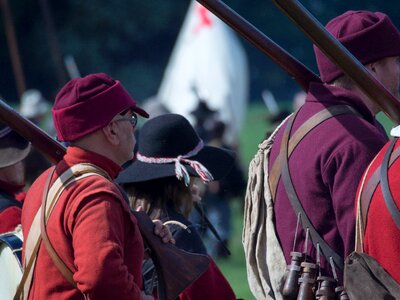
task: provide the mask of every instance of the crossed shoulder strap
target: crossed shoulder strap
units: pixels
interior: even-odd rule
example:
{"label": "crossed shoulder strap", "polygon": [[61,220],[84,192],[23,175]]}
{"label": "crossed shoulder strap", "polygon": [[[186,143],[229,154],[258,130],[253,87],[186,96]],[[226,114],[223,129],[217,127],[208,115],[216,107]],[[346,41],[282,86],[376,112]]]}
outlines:
{"label": "crossed shoulder strap", "polygon": [[319,234],[308,217],[298,197],[292,182],[288,162],[291,154],[302,139],[313,129],[325,121],[335,116],[339,115],[348,114],[359,115],[358,111],[347,105],[338,105],[326,108],[314,115],[309,119],[290,137],[291,132],[294,121],[297,115],[298,111],[289,118],[283,134],[279,156],[276,160],[271,169],[270,186],[273,198],[275,199],[278,182],[281,176],[287,194],[292,207],[294,209],[296,216],[300,214],[304,230],[309,229],[312,242],[315,247],[319,246],[324,256],[328,261],[332,258],[336,266],[341,270],[343,270],[344,264],[343,258],[332,249]]}
{"label": "crossed shoulder strap", "polygon": [[13,300],[27,299],[31,285],[34,269],[39,248],[42,241],[54,263],[66,279],[72,285],[76,288],[76,284],[73,279],[73,273],[65,264],[59,256],[49,240],[46,230],[46,225],[53,210],[62,192],[71,184],[81,179],[91,176],[101,176],[111,181],[111,179],[105,171],[95,165],[86,163],[82,163],[73,166],[60,175],[52,185],[49,186],[55,170],[55,166],[47,179],[45,185],[42,200],[42,204],[34,218],[26,240],[25,250],[24,271],[22,278]]}
{"label": "crossed shoulder strap", "polygon": [[[324,109],[315,114],[311,117],[298,128],[292,135],[289,140],[288,151],[288,157],[290,157],[294,150],[303,138],[310,132],[320,124],[329,119],[335,116],[347,114],[360,115],[355,109],[350,106],[346,105],[336,105]],[[269,183],[273,199],[275,199],[277,188],[278,183],[281,175],[281,163],[283,159],[281,152],[272,166],[270,174],[270,179]],[[293,115],[292,118],[296,118]]]}
{"label": "crossed shoulder strap", "polygon": [[367,219],[368,212],[373,195],[379,183],[381,185],[381,189],[385,204],[389,211],[389,212],[397,226],[400,230],[400,212],[394,200],[390,190],[388,179],[388,170],[393,163],[400,157],[400,147],[394,148],[398,138],[394,138],[390,143],[385,152],[382,162],[375,170],[364,187],[365,179],[371,165],[372,165],[376,158],[376,156],[365,173],[361,186],[357,203],[356,235],[356,252],[363,252],[363,240]]}

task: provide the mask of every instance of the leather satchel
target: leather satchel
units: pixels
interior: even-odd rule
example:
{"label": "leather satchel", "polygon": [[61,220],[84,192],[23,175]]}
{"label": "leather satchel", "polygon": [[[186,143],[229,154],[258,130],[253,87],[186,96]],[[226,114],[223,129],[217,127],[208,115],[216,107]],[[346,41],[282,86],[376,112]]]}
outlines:
{"label": "leather satchel", "polygon": [[400,286],[382,267],[375,259],[365,253],[354,252],[348,256],[345,261],[344,282],[346,291],[350,299],[383,299],[387,300],[394,299],[400,299]]}

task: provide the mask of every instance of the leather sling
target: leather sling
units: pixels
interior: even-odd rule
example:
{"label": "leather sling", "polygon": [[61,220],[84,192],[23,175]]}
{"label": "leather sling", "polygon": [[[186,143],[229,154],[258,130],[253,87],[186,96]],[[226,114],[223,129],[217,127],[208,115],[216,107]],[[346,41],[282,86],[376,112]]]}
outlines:
{"label": "leather sling", "polygon": [[[362,221],[362,225],[365,229],[366,220],[369,208],[370,202],[375,191],[381,179],[380,174],[382,165],[379,165],[369,179],[365,187],[360,191],[361,195],[361,207],[362,215],[361,213]],[[400,155],[400,147],[398,147],[392,152],[388,165],[389,168]]]}
{"label": "leather sling", "polygon": [[399,230],[400,230],[400,212],[391,194],[388,179],[388,169],[390,157],[397,140],[399,140],[395,137],[390,143],[385,153],[382,163],[380,172],[381,182],[381,188],[385,203],[391,215]]}
{"label": "leather sling", "polygon": [[315,248],[317,248],[318,244],[324,257],[329,260],[331,256],[337,267],[343,270],[344,264],[343,258],[334,251],[332,249],[319,234],[309,219],[298,197],[293,185],[290,174],[288,163],[289,158],[288,153],[289,136],[294,121],[297,114],[297,111],[288,121],[283,135],[280,152],[282,156],[281,165],[281,175],[284,186],[291,205],[294,210],[296,215],[300,214],[301,218],[301,223],[304,230],[309,230],[312,242]]}
{"label": "leather sling", "polygon": [[[296,147],[299,143],[309,132],[320,124],[332,117],[339,115],[347,114],[360,115],[355,109],[350,106],[346,105],[336,105],[322,110],[312,116],[297,129],[292,136],[289,141],[288,152],[289,158]],[[270,178],[269,182],[272,198],[274,200],[276,195],[278,183],[281,175],[281,168],[282,154],[280,153],[275,161],[272,166],[269,179]]]}
{"label": "leather sling", "polygon": [[400,212],[394,201],[390,191],[388,180],[388,170],[400,155],[400,146],[393,151],[395,144],[398,139],[394,138],[390,143],[385,152],[384,157],[380,165],[375,170],[373,174],[372,174],[364,188],[364,181],[370,167],[377,157],[373,160],[365,173],[363,182],[361,186],[357,203],[356,237],[356,243],[355,250],[360,253],[364,252],[363,241],[369,208],[374,193],[379,183],[381,184],[381,188],[385,203],[398,228],[400,223]]}
{"label": "leather sling", "polygon": [[[42,199],[42,205],[39,209],[31,225],[27,240],[25,263],[25,268],[21,282],[18,288],[14,299],[20,299],[22,291],[23,299],[27,299],[32,281],[33,272],[36,262],[37,254],[42,240],[47,251],[53,262],[67,281],[76,288],[76,284],[73,278],[73,273],[66,265],[57,253],[50,241],[47,235],[46,229],[46,225],[53,209],[63,191],[71,184],[79,180],[89,176],[101,176],[111,180],[107,173],[98,167],[92,164],[82,163],[73,166],[60,175],[50,188],[50,182],[55,169],[52,170],[46,182]],[[35,246],[32,248],[35,240]],[[37,229],[40,225],[40,230]],[[49,198],[51,201],[47,201]]]}

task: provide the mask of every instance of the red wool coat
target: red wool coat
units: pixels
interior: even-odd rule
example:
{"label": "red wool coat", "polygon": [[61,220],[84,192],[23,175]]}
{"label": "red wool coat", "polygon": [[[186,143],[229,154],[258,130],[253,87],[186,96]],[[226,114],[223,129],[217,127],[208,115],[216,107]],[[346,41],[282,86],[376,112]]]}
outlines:
{"label": "red wool coat", "polygon": [[[368,212],[364,240],[364,252],[375,258],[390,275],[400,284],[400,271],[399,267],[400,263],[400,231],[397,227],[388,210],[384,201],[380,185],[379,183],[372,197]],[[390,189],[393,198],[398,208],[400,208],[400,159],[397,159],[389,169],[388,176]],[[386,150],[388,146],[388,143],[379,153],[368,171],[364,188],[373,173],[382,162]],[[397,140],[394,150],[400,146],[400,142]]]}
{"label": "red wool coat", "polygon": [[3,211],[0,214],[0,234],[3,233],[7,232],[12,231],[16,228],[17,225],[21,223],[21,208],[20,208],[16,206],[12,206],[7,208]]}
{"label": "red wool coat", "polygon": [[[43,244],[40,248],[34,275],[34,279],[28,299],[44,299],[48,300],[71,299],[83,299],[82,293],[87,294],[88,299],[141,299],[140,293],[142,284],[141,267],[143,256],[143,242],[135,218],[130,212],[128,205],[123,199],[117,187],[112,183],[100,176],[91,176],[74,183],[63,192],[50,217],[47,227],[47,232],[50,240],[61,258],[74,273],[73,277],[79,290],[73,288],[54,265]],[[113,179],[119,173],[120,167],[105,157],[76,147],[69,147],[63,160],[57,164],[56,173],[52,181],[70,166],[83,162],[95,164],[107,172]],[[47,169],[33,184],[27,193],[22,213],[22,225],[25,240],[34,217],[40,205],[45,182],[49,173]]]}
{"label": "red wool coat", "polygon": [[15,229],[21,222],[21,204],[23,200],[23,197],[21,197],[21,193],[17,196],[15,195],[17,191],[21,190],[24,186],[19,186],[8,183],[9,182],[0,181],[0,203],[4,203],[1,201],[6,201],[5,203],[8,203],[8,201],[15,201],[16,204],[8,207],[4,209],[0,212],[0,234],[3,233],[15,230]]}
{"label": "red wool coat", "polygon": [[183,292],[179,296],[179,300],[191,300],[216,299],[232,300],[236,299],[235,295],[232,289],[227,281],[211,257],[210,258],[210,265],[206,272],[190,286]]}

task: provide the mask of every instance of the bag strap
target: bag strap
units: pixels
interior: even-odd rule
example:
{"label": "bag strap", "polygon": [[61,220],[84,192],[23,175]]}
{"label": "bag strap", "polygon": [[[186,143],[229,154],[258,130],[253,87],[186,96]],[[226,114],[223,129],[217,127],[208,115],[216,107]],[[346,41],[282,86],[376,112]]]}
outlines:
{"label": "bag strap", "polygon": [[[347,114],[360,115],[355,109],[350,106],[346,105],[336,105],[324,109],[315,114],[311,117],[298,128],[292,136],[289,141],[288,152],[288,157],[290,157],[292,153],[301,140],[313,129],[325,121],[335,116],[340,115]],[[278,183],[281,175],[281,162],[283,159],[281,152],[273,164],[271,170],[269,179],[270,188],[273,201],[276,195]]]}
{"label": "bag strap", "polygon": [[[28,234],[26,249],[25,263],[29,259],[29,261],[25,268],[23,276],[14,299],[20,299],[20,287],[24,288],[23,298],[27,299],[32,280],[33,272],[35,265],[38,250],[42,240],[51,259],[68,282],[76,288],[76,284],[73,279],[73,273],[65,264],[52,245],[47,235],[46,229],[46,225],[51,214],[62,192],[71,184],[81,179],[91,176],[101,176],[111,181],[113,181],[106,172],[93,164],[83,163],[72,166],[60,175],[50,188],[49,185],[54,172],[54,168],[49,176],[46,183],[42,199],[42,205],[35,216],[33,223],[32,221],[31,229]],[[29,255],[28,250],[32,247],[34,239],[36,242],[35,246]],[[35,238],[30,238],[30,236],[34,236]],[[51,199],[51,201],[46,200]]]}
{"label": "bag strap", "polygon": [[[355,251],[360,253],[364,252],[363,247],[363,241],[364,233],[365,225],[364,227],[365,221],[363,217],[363,205],[366,205],[363,200],[367,199],[365,197],[363,199],[361,195],[364,190],[364,187],[366,182],[366,178],[371,166],[372,166],[377,157],[376,155],[374,158],[368,166],[365,172],[364,173],[360,186],[360,190],[358,194],[357,201],[356,218],[355,227],[356,225],[355,232]],[[369,206],[369,205],[371,198],[369,198],[367,206]],[[369,180],[367,186],[371,183],[371,180]],[[372,198],[372,194],[371,192],[371,196]]]}
{"label": "bag strap", "polygon": [[[42,209],[40,229],[41,227],[41,237],[48,253],[56,266],[68,282],[75,288],[77,287],[73,277],[73,271],[69,269],[62,259],[60,257],[49,240],[46,229],[46,225],[49,219],[51,213],[59,198],[66,187],[75,182],[86,177],[95,175],[104,177],[111,180],[107,173],[96,166],[91,164],[79,164],[68,174],[68,178],[64,178],[62,177],[54,183],[54,187],[46,198],[43,198],[42,207],[47,209]],[[51,203],[46,201],[51,198]],[[63,173],[68,173],[68,169],[67,171]]]}
{"label": "bag strap", "polygon": [[395,144],[398,139],[394,138],[390,143],[385,153],[381,164],[377,167],[364,188],[364,183],[370,167],[378,156],[374,158],[364,175],[357,201],[356,237],[355,251],[362,253],[364,251],[363,244],[363,240],[367,219],[368,212],[373,195],[379,183],[381,184],[381,188],[385,203],[390,213],[398,228],[400,228],[400,213],[398,207],[397,207],[391,194],[388,182],[388,170],[400,155],[400,147],[394,149]]}
{"label": "bag strap", "polygon": [[400,230],[400,212],[392,196],[389,185],[388,178],[388,170],[390,157],[397,140],[399,140],[395,137],[391,142],[385,153],[381,167],[380,175],[381,179],[381,188],[385,203],[394,221]]}
{"label": "bag strap", "polygon": [[[381,180],[380,174],[382,165],[379,165],[374,172],[370,177],[364,189],[360,189],[359,197],[361,197],[360,201],[361,215],[362,225],[365,230],[366,220],[370,203],[372,199],[373,194]],[[392,151],[388,165],[389,168],[400,155],[400,147],[398,147]]]}
{"label": "bag strap", "polygon": [[[300,214],[303,228],[304,230],[309,229],[312,242],[315,248],[319,246],[323,255],[328,261],[331,257],[335,264],[340,270],[344,269],[344,259],[332,249],[320,235],[312,224],[300,202],[292,182],[289,169],[288,162],[290,154],[289,151],[289,139],[291,130],[298,111],[290,118],[289,118],[284,132],[281,144],[280,154],[279,158],[281,166],[281,174],[283,183],[290,202],[294,210],[296,215]],[[308,130],[308,132],[301,132],[302,137],[303,137],[316,126],[329,118],[340,114],[353,113],[355,110],[348,106],[344,105],[345,106],[334,106],[323,110],[321,115],[325,118],[317,117],[315,124],[316,125]],[[295,142],[298,144],[301,139]]]}
{"label": "bag strap", "polygon": [[[33,269],[36,262],[36,257],[41,241],[40,237],[40,233],[37,225],[40,213],[41,207],[39,209],[35,216],[28,234],[27,238],[25,242],[25,250],[24,269],[22,277],[15,294],[13,300],[17,300],[22,299],[26,300],[27,299],[33,275]],[[46,180],[44,188],[44,192],[41,199],[47,197],[50,181],[55,171],[55,167],[54,166]]]}

